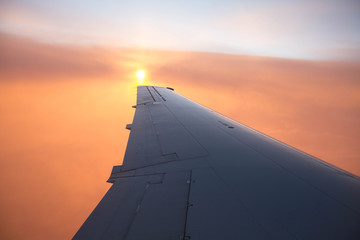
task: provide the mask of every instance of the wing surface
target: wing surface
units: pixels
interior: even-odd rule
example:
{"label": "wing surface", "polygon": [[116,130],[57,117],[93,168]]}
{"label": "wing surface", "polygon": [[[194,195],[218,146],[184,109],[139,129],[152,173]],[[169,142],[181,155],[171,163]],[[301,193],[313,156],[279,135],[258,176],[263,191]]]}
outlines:
{"label": "wing surface", "polygon": [[178,94],[171,89],[151,86],[139,86],[135,116],[132,124],[127,127],[131,130],[125,155],[123,165],[114,167],[109,180],[113,185],[76,234],[73,239],[188,239],[194,240],[207,239],[360,239],[360,182],[359,178],[278,141],[202,106]]}

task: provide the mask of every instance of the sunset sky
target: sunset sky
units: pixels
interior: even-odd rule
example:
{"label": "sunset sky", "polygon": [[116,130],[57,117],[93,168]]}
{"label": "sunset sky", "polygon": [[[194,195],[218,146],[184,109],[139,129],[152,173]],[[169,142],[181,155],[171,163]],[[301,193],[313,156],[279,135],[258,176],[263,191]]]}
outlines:
{"label": "sunset sky", "polygon": [[72,237],[111,185],[106,182],[113,165],[121,165],[129,133],[124,127],[131,122],[135,110],[130,107],[136,102],[136,71],[143,68],[146,72],[145,83],[172,87],[181,94],[223,114],[352,173],[360,176],[360,27],[360,4],[358,0],[294,1],[143,1],[79,1],[1,0],[0,8],[0,239],[68,239]]}
{"label": "sunset sky", "polygon": [[360,3],[356,0],[278,0],[270,1],[262,0],[252,1],[248,0],[240,1],[236,0],[182,1],[124,1],[107,0],[103,1],[87,0],[71,0],[55,1],[33,0],[1,0],[0,7],[1,30],[36,38],[43,41],[78,44],[156,48],[157,49],[213,52],[235,54],[245,54],[307,59],[360,60],[360,30],[359,26],[360,18]]}

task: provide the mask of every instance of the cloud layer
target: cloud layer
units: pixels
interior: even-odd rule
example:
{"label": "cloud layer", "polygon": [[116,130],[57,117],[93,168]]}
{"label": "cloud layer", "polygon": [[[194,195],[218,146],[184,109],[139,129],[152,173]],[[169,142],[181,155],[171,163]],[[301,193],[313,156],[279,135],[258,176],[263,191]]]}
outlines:
{"label": "cloud layer", "polygon": [[126,123],[130,123],[134,112],[130,106],[134,104],[136,96],[135,71],[141,68],[147,71],[147,83],[174,87],[177,92],[221,113],[335,165],[360,175],[360,152],[358,147],[360,116],[360,63],[300,61],[272,58],[206,53],[159,51],[146,49],[114,48],[88,48],[71,45],[51,45],[1,33],[0,42],[1,53],[0,58],[0,185],[0,237],[6,239],[67,239],[72,237],[109,187],[105,182],[113,165],[121,163],[129,134],[124,128]]}

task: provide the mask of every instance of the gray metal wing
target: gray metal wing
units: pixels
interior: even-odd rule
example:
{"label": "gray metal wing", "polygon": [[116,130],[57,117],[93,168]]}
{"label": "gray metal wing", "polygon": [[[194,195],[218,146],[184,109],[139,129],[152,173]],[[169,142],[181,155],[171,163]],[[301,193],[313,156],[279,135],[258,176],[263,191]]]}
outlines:
{"label": "gray metal wing", "polygon": [[109,180],[113,185],[76,234],[73,239],[189,239],[194,240],[207,239],[360,239],[360,182],[359,178],[269,137],[204,107],[174,92],[173,89],[149,86],[139,86],[135,116],[132,124],[127,126],[131,131],[124,159],[123,165],[114,167]]}

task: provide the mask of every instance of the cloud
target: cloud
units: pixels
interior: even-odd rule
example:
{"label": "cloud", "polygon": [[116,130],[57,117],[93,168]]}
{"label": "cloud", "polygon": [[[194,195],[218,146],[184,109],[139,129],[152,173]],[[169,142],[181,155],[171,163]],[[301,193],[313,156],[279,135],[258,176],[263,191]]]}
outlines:
{"label": "cloud", "polygon": [[131,107],[135,102],[136,92],[134,83],[136,70],[140,68],[147,72],[147,83],[172,87],[181,94],[221,113],[353,173],[360,174],[360,154],[358,146],[360,117],[360,83],[358,77],[360,73],[360,63],[303,61],[264,57],[127,48],[95,48],[41,43],[24,38],[2,34],[0,44],[3,54],[0,58],[0,211],[0,238],[53,239],[67,239],[72,237],[109,187],[105,182],[113,166],[121,163],[129,134],[124,128],[127,123],[131,123],[134,111]]}
{"label": "cloud", "polygon": [[[48,79],[69,78],[81,77],[82,78],[95,78],[101,76],[111,76],[117,67],[113,65],[112,59],[108,59],[110,54],[107,51],[89,47],[85,48],[71,45],[56,45],[45,43],[36,42],[25,38],[3,33],[0,33],[0,47],[1,51],[0,60],[0,69],[1,75],[9,78],[16,77],[22,78],[25,75],[29,77],[36,76],[36,78],[43,77],[48,77]],[[116,69],[118,72],[120,69]]]}

